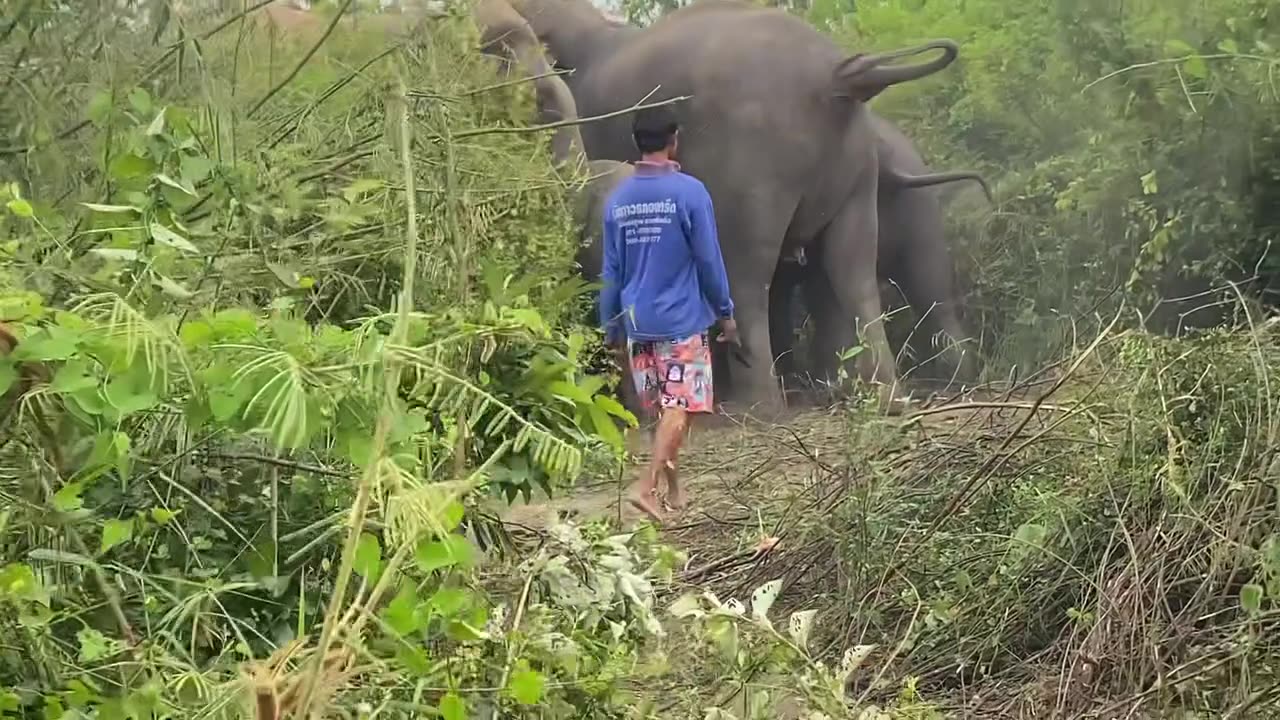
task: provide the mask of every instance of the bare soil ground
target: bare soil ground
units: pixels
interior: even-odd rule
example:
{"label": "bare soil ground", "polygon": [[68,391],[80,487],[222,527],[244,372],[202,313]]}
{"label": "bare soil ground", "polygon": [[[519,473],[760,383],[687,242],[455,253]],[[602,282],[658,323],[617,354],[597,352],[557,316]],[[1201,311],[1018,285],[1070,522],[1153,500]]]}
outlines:
{"label": "bare soil ground", "polygon": [[[719,415],[696,424],[681,453],[680,475],[690,493],[690,505],[679,513],[667,512],[662,529],[679,536],[698,526],[715,525],[726,531],[756,524],[752,514],[762,505],[779,498],[787,489],[802,485],[813,469],[813,459],[794,447],[796,439],[826,449],[844,432],[844,421],[829,410],[811,409],[790,412],[768,424],[743,415]],[[611,517],[627,528],[645,518],[625,501],[627,489],[649,462],[649,438],[642,429],[628,433],[628,449],[631,456],[622,478],[600,478],[588,480],[564,495],[551,499],[534,497],[532,502],[517,501],[503,515],[505,523],[542,530],[554,516],[571,517],[578,523]]]}

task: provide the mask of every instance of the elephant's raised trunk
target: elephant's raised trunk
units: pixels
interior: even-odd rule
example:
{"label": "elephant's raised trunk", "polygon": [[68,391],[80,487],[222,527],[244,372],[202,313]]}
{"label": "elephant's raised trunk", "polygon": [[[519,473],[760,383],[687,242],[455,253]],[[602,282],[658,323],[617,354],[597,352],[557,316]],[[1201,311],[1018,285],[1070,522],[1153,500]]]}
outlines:
{"label": "elephant's raised trunk", "polygon": [[902,174],[888,168],[881,170],[881,179],[883,185],[895,188],[909,189],[926,187],[960,181],[972,181],[978,183],[990,204],[995,204],[994,196],[986,180],[978,173],[974,171],[953,171],[915,175]]}
{"label": "elephant's raised trunk", "polygon": [[[538,109],[538,122],[543,124],[566,121],[577,121],[579,117],[575,100],[568,86],[562,78],[554,74],[542,51],[542,46],[529,24],[506,0],[478,0],[474,7],[475,20],[481,31],[483,52],[519,65],[532,80]],[[553,162],[559,167],[569,165],[571,170],[577,170],[586,160],[580,129],[575,123],[556,128],[552,141]]]}
{"label": "elephant's raised trunk", "polygon": [[[958,46],[954,41],[942,39],[928,42],[918,46],[875,55],[857,54],[841,62],[834,71],[834,80],[842,95],[866,102],[890,86],[924,77],[937,72],[950,65],[958,57]],[[885,63],[902,58],[920,54],[932,50],[940,50],[944,53],[937,59],[915,65],[882,67]]]}

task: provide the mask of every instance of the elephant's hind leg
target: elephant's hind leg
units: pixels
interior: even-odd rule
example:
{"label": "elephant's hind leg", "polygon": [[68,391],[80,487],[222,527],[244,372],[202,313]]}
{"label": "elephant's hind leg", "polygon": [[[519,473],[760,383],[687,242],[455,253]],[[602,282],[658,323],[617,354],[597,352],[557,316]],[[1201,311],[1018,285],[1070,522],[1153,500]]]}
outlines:
{"label": "elephant's hind leg", "polygon": [[[925,364],[940,367],[953,380],[972,381],[977,375],[976,351],[960,320],[954,293],[953,265],[950,253],[943,238],[941,227],[919,227],[914,237],[931,240],[927,246],[918,248],[900,264],[899,284],[907,300],[920,319],[920,332],[914,335],[912,341],[921,359],[931,360]],[[904,217],[901,222],[913,222]]]}

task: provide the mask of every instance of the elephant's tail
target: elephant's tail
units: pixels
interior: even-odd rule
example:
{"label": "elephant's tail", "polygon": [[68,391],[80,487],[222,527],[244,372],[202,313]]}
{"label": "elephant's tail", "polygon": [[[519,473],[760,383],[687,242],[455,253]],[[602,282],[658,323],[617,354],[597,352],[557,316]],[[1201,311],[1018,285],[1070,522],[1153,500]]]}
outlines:
{"label": "elephant's tail", "polygon": [[978,173],[974,171],[953,171],[912,175],[905,175],[889,169],[884,169],[881,174],[882,181],[888,180],[884,184],[898,188],[909,189],[926,187],[960,181],[972,181],[978,183],[989,202],[995,204],[994,196],[986,180]]}
{"label": "elephant's tail", "polygon": [[[958,57],[958,45],[952,40],[938,39],[917,46],[875,55],[857,54],[841,62],[835,69],[833,78],[839,95],[850,97],[864,102],[871,99],[890,86],[924,77],[935,73],[950,65]],[[883,66],[888,62],[930,51],[941,50],[943,55],[931,61],[913,65]]]}

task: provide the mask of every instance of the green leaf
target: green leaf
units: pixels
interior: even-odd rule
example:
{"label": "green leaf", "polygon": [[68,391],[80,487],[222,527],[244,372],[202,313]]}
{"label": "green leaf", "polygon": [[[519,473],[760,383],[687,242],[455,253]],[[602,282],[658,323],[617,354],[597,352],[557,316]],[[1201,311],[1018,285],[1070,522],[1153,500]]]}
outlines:
{"label": "green leaf", "polygon": [[355,202],[361,194],[381,189],[383,185],[382,181],[378,179],[358,179],[342,191],[345,200],[350,203]]}
{"label": "green leaf", "polygon": [[453,617],[462,611],[472,599],[469,592],[461,588],[442,587],[433,595],[429,603],[436,613],[447,618]]}
{"label": "green leaf", "polygon": [[465,509],[462,503],[458,501],[453,501],[446,506],[441,512],[438,519],[442,527],[445,532],[451,532],[459,526],[465,514]]}
{"label": "green leaf", "polygon": [[0,570],[0,597],[23,600],[37,600],[47,603],[46,594],[43,590],[31,567],[25,564],[11,563]]}
{"label": "green leaf", "polygon": [[441,697],[438,708],[439,713],[443,720],[466,720],[467,716],[467,708],[465,700],[456,693],[450,692]]}
{"label": "green leaf", "polygon": [[545,689],[546,679],[542,674],[529,668],[527,661],[521,660],[517,665],[517,669],[510,677],[507,689],[511,697],[522,705],[536,705],[541,699]]}
{"label": "green leaf", "polygon": [[60,489],[53,495],[52,502],[55,509],[60,512],[72,512],[79,509],[83,506],[83,501],[80,495],[84,488],[83,482],[72,482],[67,484]]}
{"label": "green leaf", "polygon": [[66,360],[76,353],[79,345],[79,335],[59,326],[49,326],[28,338],[18,346],[11,356],[16,360],[41,362],[48,361]]}
{"label": "green leaf", "polygon": [[729,662],[736,662],[738,649],[738,630],[736,622],[732,618],[723,616],[713,616],[707,624],[707,630],[711,640],[721,653],[722,658]]}
{"label": "green leaf", "polygon": [[18,217],[27,218],[33,217],[34,211],[29,202],[21,198],[16,198],[9,201],[6,205],[9,211]]}
{"label": "green leaf", "polygon": [[382,618],[389,628],[402,637],[415,632],[422,626],[422,616],[418,611],[419,601],[416,590],[411,583],[405,582],[401,586],[396,596],[382,612]]}
{"label": "green leaf", "polygon": [[376,582],[382,570],[381,553],[381,547],[377,537],[369,533],[362,533],[357,546],[353,569],[370,583]]}
{"label": "green leaf", "polygon": [[1240,603],[1242,608],[1248,613],[1252,615],[1258,613],[1261,609],[1261,605],[1263,597],[1263,589],[1260,585],[1254,584],[1245,584],[1240,591]]}
{"label": "green leaf", "polygon": [[439,569],[457,565],[470,566],[474,557],[474,551],[469,541],[463,536],[452,534],[439,541],[422,541],[416,549],[415,556],[419,569],[426,574]]}
{"label": "green leaf", "polygon": [[592,404],[593,400],[592,396],[576,385],[565,381],[560,380],[549,383],[547,387],[548,391],[554,394],[568,399],[577,403]]}
{"label": "green leaf", "polygon": [[0,360],[0,396],[8,391],[18,379],[19,373],[14,363],[8,361]]}
{"label": "green leaf", "polygon": [[669,612],[675,617],[681,619],[692,617],[697,618],[705,615],[701,608],[701,604],[697,596],[691,593],[687,593],[679,597],[669,608]]}
{"label": "green leaf", "polygon": [[205,157],[197,155],[184,155],[181,160],[180,173],[183,181],[190,186],[194,186],[207,178],[215,165],[213,161]]}
{"label": "green leaf", "polygon": [[164,525],[171,521],[181,511],[175,511],[163,508],[157,507],[150,510],[150,515],[152,520],[159,525]]}
{"label": "green leaf", "polygon": [[122,417],[146,410],[158,404],[159,400],[151,390],[146,388],[140,388],[134,378],[126,377],[118,377],[108,382],[104,390],[104,394],[108,403],[118,411]]}
{"label": "green leaf", "polygon": [[144,88],[139,87],[132,90],[128,96],[128,100],[132,108],[140,115],[149,115],[153,107],[151,96]]}
{"label": "green leaf", "polygon": [[111,161],[109,171],[113,179],[137,187],[139,180],[150,177],[155,169],[155,164],[150,160],[131,153],[118,156]]}
{"label": "green leaf", "polygon": [[423,677],[430,675],[431,667],[428,657],[421,649],[401,643],[397,649],[396,656],[399,663],[413,674]]}
{"label": "green leaf", "polygon": [[1203,79],[1207,77],[1208,73],[1207,63],[1202,55],[1191,55],[1183,63],[1183,70],[1190,76],[1196,79]]}
{"label": "green leaf", "polygon": [[96,387],[98,383],[97,378],[91,377],[88,373],[87,363],[79,359],[69,361],[57,370],[50,385],[51,390],[58,393],[74,393],[89,388]]}
{"label": "green leaf", "polygon": [[598,405],[593,403],[589,408],[589,414],[597,436],[615,450],[620,451],[625,448],[625,441],[610,415]]}
{"label": "green leaf", "polygon": [[88,104],[86,113],[89,120],[95,124],[100,125],[104,123],[108,118],[112,107],[111,102],[111,95],[105,91],[100,91],[91,98]]}
{"label": "green leaf", "polygon": [[199,252],[198,248],[185,238],[161,224],[157,223],[152,223],[149,225],[152,238],[157,242],[170,247],[194,254]]}
{"label": "green leaf", "polygon": [[252,393],[252,386],[246,382],[229,381],[209,388],[209,405],[215,419],[219,422],[225,422],[238,415]]}
{"label": "green leaf", "polygon": [[76,633],[79,644],[79,659],[83,662],[92,662],[108,656],[111,651],[111,642],[100,632],[90,628],[85,628]]}
{"label": "green leaf", "polygon": [[1041,549],[1046,535],[1046,528],[1042,525],[1031,523],[1025,523],[1016,530],[1014,538],[1017,546],[1021,546],[1023,550],[1028,549]]}
{"label": "green leaf", "polygon": [[103,528],[100,549],[100,554],[106,553],[112,548],[131,539],[133,535],[133,518],[124,519],[109,519],[105,521]]}
{"label": "green leaf", "polygon": [[629,426],[635,427],[637,423],[634,415],[615,399],[607,395],[597,395],[594,399],[593,403],[612,416],[623,420],[627,422]]}

